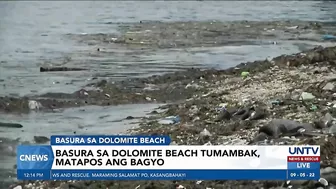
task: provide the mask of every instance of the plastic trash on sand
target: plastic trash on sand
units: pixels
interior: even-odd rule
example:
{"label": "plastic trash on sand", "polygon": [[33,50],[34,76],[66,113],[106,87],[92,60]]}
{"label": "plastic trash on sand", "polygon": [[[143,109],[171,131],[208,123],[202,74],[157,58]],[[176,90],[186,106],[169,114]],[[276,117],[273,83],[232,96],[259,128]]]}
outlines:
{"label": "plastic trash on sand", "polygon": [[180,122],[181,120],[182,119],[178,116],[169,116],[167,117],[166,117],[158,121],[158,123],[166,125],[172,124],[176,124]]}
{"label": "plastic trash on sand", "polygon": [[284,102],[278,99],[271,101],[271,105],[276,106],[283,105],[284,103]]}
{"label": "plastic trash on sand", "polygon": [[309,100],[314,100],[315,98],[315,97],[312,93],[304,92],[303,92],[300,97],[300,99],[304,101]]}
{"label": "plastic trash on sand", "polygon": [[198,185],[202,183],[204,181],[200,180],[198,181],[196,181],[197,186]]}
{"label": "plastic trash on sand", "polygon": [[315,111],[319,108],[315,105],[311,105],[310,109],[311,111]]}
{"label": "plastic trash on sand", "polygon": [[34,100],[29,100],[28,105],[29,109],[32,110],[39,110],[41,107],[42,109],[42,107],[41,103],[38,102]]}
{"label": "plastic trash on sand", "polygon": [[13,188],[14,189],[22,189],[22,187],[23,186],[19,185]]}
{"label": "plastic trash on sand", "polygon": [[229,105],[226,103],[221,103],[221,105],[220,103],[216,109],[217,111],[221,111],[225,109],[227,109],[225,108]]}
{"label": "plastic trash on sand", "polygon": [[199,135],[204,136],[212,136],[212,134],[206,129],[205,129],[199,133],[201,134]]}
{"label": "plastic trash on sand", "polygon": [[186,188],[182,185],[180,185],[175,188],[177,189],[184,189]]}
{"label": "plastic trash on sand", "polygon": [[329,184],[327,180],[323,178],[321,178],[317,181],[320,183],[324,186],[328,186]]}
{"label": "plastic trash on sand", "polygon": [[336,36],[334,35],[323,35],[322,38],[324,40],[336,40]]}
{"label": "plastic trash on sand", "polygon": [[245,72],[245,71],[241,73],[241,77],[245,78],[249,76],[249,72]]}

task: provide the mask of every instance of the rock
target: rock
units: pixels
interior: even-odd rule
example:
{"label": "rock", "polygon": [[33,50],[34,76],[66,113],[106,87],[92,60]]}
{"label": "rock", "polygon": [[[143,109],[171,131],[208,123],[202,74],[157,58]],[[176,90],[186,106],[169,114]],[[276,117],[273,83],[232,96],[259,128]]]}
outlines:
{"label": "rock", "polygon": [[325,128],[325,123],[322,121],[315,121],[314,124],[315,128],[320,129],[321,129],[325,130],[326,126]]}
{"label": "rock", "polygon": [[336,124],[332,125],[329,129],[329,133],[332,134],[336,134]]}
{"label": "rock", "polygon": [[320,170],[321,178],[323,178],[329,183],[331,183],[336,184],[336,169],[332,167],[327,167],[325,168]]}
{"label": "rock", "polygon": [[327,167],[320,170],[320,172],[321,175],[331,174],[335,173],[336,175],[336,169],[332,167]]}
{"label": "rock", "polygon": [[34,136],[34,139],[35,143],[40,144],[46,143],[50,141],[51,140],[47,137],[43,136]]}
{"label": "rock", "polygon": [[107,80],[103,80],[99,81],[96,85],[97,87],[101,87],[106,86],[107,82]]}
{"label": "rock", "polygon": [[24,187],[28,189],[35,188],[34,185],[35,187],[35,183],[30,183],[28,185],[24,185],[26,186]]}
{"label": "rock", "polygon": [[151,114],[159,114],[159,112],[155,110],[154,110],[149,113]]}
{"label": "rock", "polygon": [[69,188],[72,189],[78,189],[87,188],[84,183],[76,182],[72,183],[69,183]]}
{"label": "rock", "polygon": [[20,144],[20,143],[19,139],[14,140],[12,139],[4,138],[0,138],[0,149],[1,155],[10,156],[15,156],[16,154],[16,146]]}
{"label": "rock", "polygon": [[313,73],[317,74],[318,73],[324,73],[329,71],[329,68],[327,67],[318,67],[314,69],[313,72]]}
{"label": "rock", "polygon": [[330,82],[326,84],[322,89],[326,91],[334,91],[335,89],[335,85],[332,83]]}
{"label": "rock", "polygon": [[318,122],[317,127],[323,129],[323,128],[327,128],[333,125],[333,121],[335,121],[335,117],[334,119],[330,113],[326,113],[324,117]]}
{"label": "rock", "polygon": [[226,109],[231,115],[234,115],[238,110],[239,109],[235,107],[231,107]]}
{"label": "rock", "polygon": [[263,132],[259,132],[261,133],[258,133],[250,143],[250,144],[255,143],[260,141],[264,141],[268,139],[269,137],[270,136]]}
{"label": "rock", "polygon": [[225,109],[223,109],[220,113],[215,120],[215,121],[219,122],[217,121],[228,120],[231,118],[231,114]]}
{"label": "rock", "polygon": [[127,115],[126,120],[130,120],[136,118],[132,116],[128,116]]}
{"label": "rock", "polygon": [[60,183],[59,189],[70,189],[69,184],[67,183],[62,183],[61,185]]}

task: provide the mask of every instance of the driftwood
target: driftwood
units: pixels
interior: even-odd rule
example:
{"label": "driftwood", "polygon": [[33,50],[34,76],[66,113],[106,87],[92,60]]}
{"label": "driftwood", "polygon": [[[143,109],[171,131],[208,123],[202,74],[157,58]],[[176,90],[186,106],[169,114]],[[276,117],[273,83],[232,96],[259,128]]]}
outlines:
{"label": "driftwood", "polygon": [[86,70],[88,69],[81,68],[77,68],[61,67],[40,67],[40,72],[50,72],[65,71],[81,71]]}
{"label": "driftwood", "polygon": [[20,124],[16,123],[8,123],[0,122],[0,127],[15,128],[21,128],[24,127]]}

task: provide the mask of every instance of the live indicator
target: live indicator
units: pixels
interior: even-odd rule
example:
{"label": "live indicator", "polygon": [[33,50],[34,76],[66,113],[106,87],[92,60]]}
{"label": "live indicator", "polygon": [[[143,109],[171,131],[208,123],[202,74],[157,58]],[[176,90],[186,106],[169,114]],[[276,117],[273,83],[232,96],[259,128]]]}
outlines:
{"label": "live indicator", "polygon": [[312,170],[320,169],[320,162],[288,162],[287,164],[287,168],[290,170],[294,170],[301,169],[310,170],[314,169]]}

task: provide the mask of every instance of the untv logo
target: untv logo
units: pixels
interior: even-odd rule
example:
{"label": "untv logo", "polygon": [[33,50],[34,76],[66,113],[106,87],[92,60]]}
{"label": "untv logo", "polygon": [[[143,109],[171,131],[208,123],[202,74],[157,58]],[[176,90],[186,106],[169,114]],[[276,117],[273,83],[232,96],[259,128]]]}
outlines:
{"label": "untv logo", "polygon": [[289,147],[289,154],[294,155],[317,155],[320,149],[320,147],[312,147],[307,146],[303,147]]}

